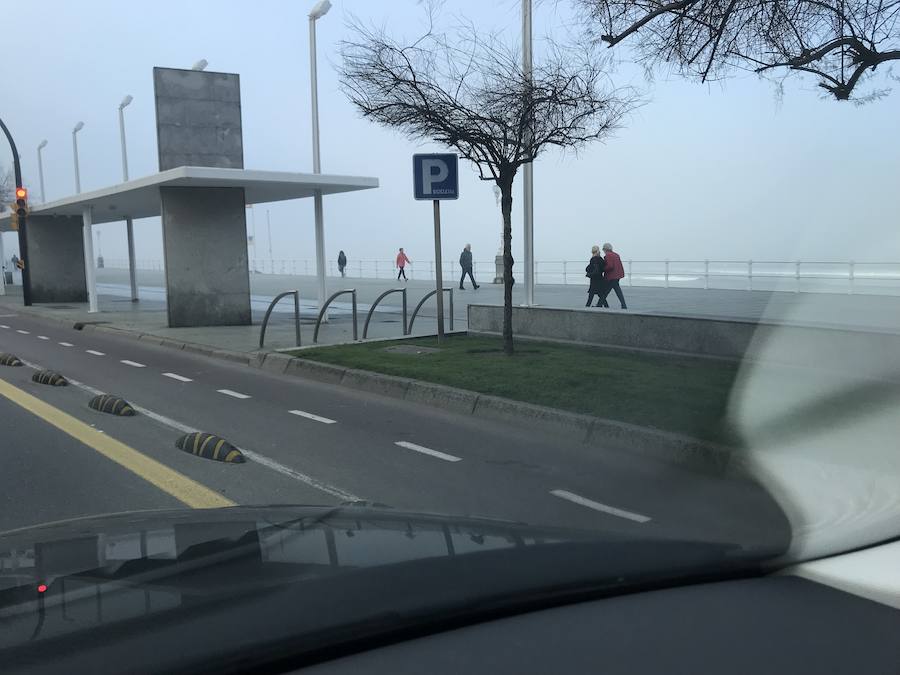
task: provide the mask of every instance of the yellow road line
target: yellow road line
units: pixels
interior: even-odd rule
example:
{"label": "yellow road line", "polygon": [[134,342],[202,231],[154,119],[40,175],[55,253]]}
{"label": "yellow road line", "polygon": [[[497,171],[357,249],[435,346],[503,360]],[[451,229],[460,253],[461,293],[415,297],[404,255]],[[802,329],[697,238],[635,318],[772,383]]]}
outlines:
{"label": "yellow road line", "polygon": [[0,379],[0,395],[89,447],[192,508],[216,508],[236,505],[231,500],[119,441],[93,428],[72,416]]}

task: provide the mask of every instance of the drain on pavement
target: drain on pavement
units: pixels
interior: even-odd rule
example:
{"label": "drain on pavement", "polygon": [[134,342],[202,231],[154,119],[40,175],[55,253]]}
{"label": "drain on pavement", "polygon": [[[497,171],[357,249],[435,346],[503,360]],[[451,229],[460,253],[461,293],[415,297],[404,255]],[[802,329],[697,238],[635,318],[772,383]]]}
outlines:
{"label": "drain on pavement", "polygon": [[212,434],[201,432],[193,432],[180,437],[176,442],[176,447],[184,451],[203,458],[230,463],[242,463],[246,461],[242,453],[225,439]]}
{"label": "drain on pavement", "polygon": [[89,403],[89,407],[98,411],[119,416],[134,416],[136,413],[129,403],[122,398],[107,394],[102,394],[91,399]]}
{"label": "drain on pavement", "polygon": [[23,365],[22,361],[15,356],[11,354],[5,353],[0,353],[0,365],[17,367]]}
{"label": "drain on pavement", "polygon": [[32,380],[37,383],[54,386],[68,386],[68,381],[63,376],[55,372],[48,370],[44,370],[33,373]]}

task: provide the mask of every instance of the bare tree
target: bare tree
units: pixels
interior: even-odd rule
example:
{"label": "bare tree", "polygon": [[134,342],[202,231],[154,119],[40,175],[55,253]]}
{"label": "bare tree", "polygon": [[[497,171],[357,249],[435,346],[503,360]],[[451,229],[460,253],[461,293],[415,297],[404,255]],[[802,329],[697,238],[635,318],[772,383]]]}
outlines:
{"label": "bare tree", "polygon": [[[639,60],[648,65],[671,63],[680,73],[706,81],[738,68],[764,74],[781,72],[786,75],[808,73],[816,77],[821,87],[837,100],[849,100],[858,85],[882,63],[900,60],[900,0],[575,0],[588,19],[585,23],[598,39],[612,47],[630,38],[634,43]],[[858,101],[881,96],[888,90],[879,90],[865,97],[855,96]]]}
{"label": "bare tree", "polygon": [[0,212],[6,211],[14,200],[15,181],[13,170],[10,168],[4,169],[0,166]]}
{"label": "bare tree", "polygon": [[513,260],[511,253],[512,186],[520,166],[533,161],[548,147],[576,150],[591,141],[605,139],[637,101],[630,92],[614,90],[592,48],[565,48],[552,44],[529,75],[523,71],[517,50],[506,45],[499,35],[479,33],[471,24],[442,34],[431,28],[416,40],[405,43],[391,38],[384,30],[353,23],[353,38],[342,43],[342,62],[339,68],[343,89],[363,117],[415,140],[431,140],[454,149],[476,166],[481,180],[492,181],[500,188],[503,223],[504,300],[504,352],[513,354],[512,317]]}

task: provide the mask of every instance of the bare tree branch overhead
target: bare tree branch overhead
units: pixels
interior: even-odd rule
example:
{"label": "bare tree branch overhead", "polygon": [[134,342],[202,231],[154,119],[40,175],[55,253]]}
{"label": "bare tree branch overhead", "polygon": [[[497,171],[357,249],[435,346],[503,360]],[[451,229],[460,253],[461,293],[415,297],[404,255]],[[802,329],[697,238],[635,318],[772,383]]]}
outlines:
{"label": "bare tree branch overhead", "polygon": [[495,182],[500,188],[503,220],[504,296],[504,351],[513,353],[511,320],[512,310],[513,261],[511,254],[512,183],[520,166],[533,161],[549,146],[576,151],[587,143],[607,138],[637,102],[633,92],[613,89],[592,46],[568,48],[551,44],[535,63],[531,78],[523,71],[518,50],[504,44],[500,36],[480,33],[470,24],[445,33],[431,29],[416,40],[398,41],[379,28],[369,28],[357,23],[352,26],[354,37],[342,43],[342,61],[339,71],[345,93],[363,117],[418,141],[434,141],[454,149],[476,166],[481,179]]}
{"label": "bare tree branch overhead", "polygon": [[576,0],[594,38],[611,47],[626,41],[633,45],[640,61],[648,65],[671,64],[681,73],[704,81],[723,76],[733,69],[751,70],[757,73],[806,73],[814,75],[821,87],[837,100],[862,99],[856,88],[883,63],[900,60],[900,0]]}

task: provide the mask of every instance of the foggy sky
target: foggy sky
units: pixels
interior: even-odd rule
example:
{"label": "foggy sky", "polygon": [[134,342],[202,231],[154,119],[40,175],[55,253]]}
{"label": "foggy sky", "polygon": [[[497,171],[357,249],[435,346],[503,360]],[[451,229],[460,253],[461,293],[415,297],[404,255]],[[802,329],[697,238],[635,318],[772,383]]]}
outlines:
{"label": "foggy sky", "polygon": [[[592,244],[610,241],[625,255],[637,259],[737,259],[900,260],[900,93],[864,106],[835,102],[820,95],[813,79],[788,82],[781,103],[771,83],[750,75],[706,86],[657,73],[654,83],[647,83],[638,69],[622,64],[613,81],[645,87],[648,101],[608,143],[590,146],[576,157],[548,151],[535,166],[535,243],[537,260],[586,259]],[[16,138],[33,202],[39,199],[36,146],[45,137],[44,167],[48,201],[74,193],[71,127],[81,119],[86,124],[78,137],[83,192],[121,181],[117,106],[126,93],[135,97],[125,112],[131,178],[157,172],[152,67],[188,67],[203,57],[211,70],[241,74],[245,168],[311,172],[311,145],[307,14],[314,0],[136,2],[31,0],[14,6],[18,21],[29,31],[3,31],[7,57],[0,113]],[[411,154],[444,149],[432,143],[416,144],[360,119],[340,91],[334,69],[349,14],[390,26],[391,33],[413,37],[422,27],[423,12],[416,0],[336,0],[330,13],[318,22],[319,86],[323,172],[379,177],[380,189],[325,199],[326,251],[331,259],[343,248],[350,259],[389,259],[403,245],[413,261],[433,259],[430,203],[412,201]],[[454,260],[464,243],[472,243],[475,260],[491,259],[499,244],[500,218],[491,185],[478,180],[473,169],[461,162],[461,199],[442,206],[444,254]],[[268,258],[265,210],[270,209],[274,258],[313,258],[313,201],[301,200],[256,208],[257,257]],[[506,29],[511,42],[519,37],[519,2],[503,0],[495,7],[475,0],[449,0],[441,17],[446,25],[463,15],[486,29]],[[534,21],[535,39],[547,33],[560,34],[571,18],[565,3],[537,3]],[[163,258],[158,218],[135,222],[137,258]],[[125,224],[96,226],[106,258],[125,258]],[[522,221],[519,183],[514,200],[514,255],[520,260]],[[5,235],[7,257],[15,248],[15,236]],[[4,17],[13,15],[13,3],[2,0]],[[11,164],[5,145],[0,151],[0,165]],[[21,66],[12,66],[11,54],[21,54]]]}

